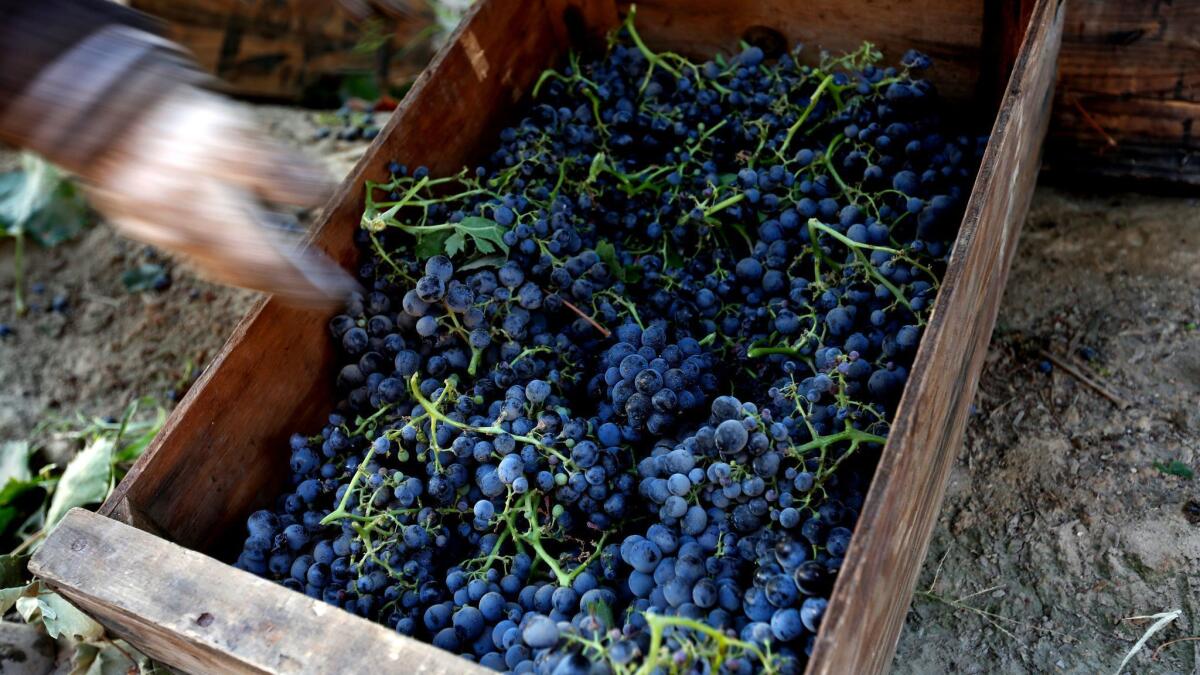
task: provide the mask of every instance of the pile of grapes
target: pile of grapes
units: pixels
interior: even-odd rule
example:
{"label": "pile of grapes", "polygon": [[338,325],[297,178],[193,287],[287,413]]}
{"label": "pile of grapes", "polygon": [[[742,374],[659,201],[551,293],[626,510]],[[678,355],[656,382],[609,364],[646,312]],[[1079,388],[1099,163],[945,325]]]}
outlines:
{"label": "pile of grapes", "polygon": [[389,181],[367,184],[367,206],[357,238],[365,257],[358,275],[368,289],[329,324],[342,362],[336,385],[341,400],[318,435],[291,438],[291,488],[272,509],[253,513],[238,566],[496,670],[563,674],[597,672],[800,672],[810,653],[876,460],[931,308],[985,139],[946,135],[924,55],[909,51],[896,67],[881,67],[874,48],[801,66],[796,52],[768,60],[756,46],[703,64],[647,49],[628,19],[602,60],[570,63],[541,77],[518,124],[504,129],[482,167],[445,178],[392,162]]}

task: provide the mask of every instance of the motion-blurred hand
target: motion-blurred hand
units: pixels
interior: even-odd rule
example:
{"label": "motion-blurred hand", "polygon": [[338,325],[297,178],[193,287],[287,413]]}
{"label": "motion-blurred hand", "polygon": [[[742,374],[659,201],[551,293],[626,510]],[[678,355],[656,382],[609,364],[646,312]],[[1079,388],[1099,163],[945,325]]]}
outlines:
{"label": "motion-blurred hand", "polygon": [[267,139],[247,115],[224,97],[186,84],[178,84],[136,120],[85,172],[93,204],[127,235],[183,256],[217,281],[274,293],[293,303],[320,305],[337,303],[358,286],[353,279],[320,252],[302,250],[298,236],[271,225],[262,203],[273,202],[302,206],[317,206],[328,193],[329,184],[324,172],[303,157]]}

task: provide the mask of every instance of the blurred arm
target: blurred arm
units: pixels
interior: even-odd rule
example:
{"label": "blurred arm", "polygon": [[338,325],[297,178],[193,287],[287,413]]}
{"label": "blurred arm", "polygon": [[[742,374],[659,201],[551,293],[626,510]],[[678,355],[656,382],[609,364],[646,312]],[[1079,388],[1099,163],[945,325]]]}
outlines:
{"label": "blurred arm", "polygon": [[196,68],[183,50],[155,34],[155,24],[145,16],[105,0],[0,0],[0,140],[35,152],[83,178],[91,201],[122,233],[188,258],[216,281],[277,293],[297,303],[326,304],[339,302],[356,283],[318,251],[299,249],[297,238],[273,228],[263,207],[266,201],[316,207],[329,187],[323,171],[300,155],[268,139],[242,108],[201,86],[209,80]]}
{"label": "blurred arm", "polygon": [[147,16],[105,0],[0,0],[0,141],[30,149],[75,173],[83,173],[88,163],[101,153],[144,111],[166,94],[172,82],[201,83],[205,78],[176,46],[156,36],[157,24]]}

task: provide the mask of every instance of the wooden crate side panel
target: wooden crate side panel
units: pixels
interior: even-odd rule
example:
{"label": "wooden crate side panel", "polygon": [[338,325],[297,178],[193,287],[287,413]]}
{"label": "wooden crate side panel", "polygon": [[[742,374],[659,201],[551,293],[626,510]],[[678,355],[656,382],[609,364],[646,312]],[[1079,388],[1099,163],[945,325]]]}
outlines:
{"label": "wooden crate side panel", "polygon": [[870,3],[844,0],[811,0],[803,3],[792,0],[641,0],[636,3],[639,31],[651,47],[707,58],[716,53],[736,51],[739,40],[763,28],[779,32],[789,45],[804,44],[803,58],[815,60],[822,48],[836,54],[858,49],[866,39],[882,50],[888,63],[895,63],[907,48],[917,48],[933,57],[936,65],[929,73],[945,96],[956,101],[975,100],[981,72],[984,17],[983,0],[881,0]]}
{"label": "wooden crate side panel", "polygon": [[491,672],[480,666],[376,624],[111,519],[76,508],[68,514],[31,560],[29,569],[86,612],[98,619],[114,634],[127,639],[154,658],[191,673],[342,673],[393,672],[465,675]]}
{"label": "wooden crate side panel", "polygon": [[[352,71],[373,70],[375,63],[373,54],[355,52],[354,47],[362,36],[362,30],[335,3],[314,2],[307,0],[131,0],[130,6],[164,20],[166,36],[189,49],[203,68],[222,79],[234,94],[261,97],[296,97],[320,76]],[[387,20],[398,44],[406,44],[433,23],[434,17],[423,2],[412,2],[410,11]]]}
{"label": "wooden crate side panel", "polygon": [[1063,38],[1055,113],[1047,141],[1047,169],[1061,169],[1066,178],[1084,178],[1094,175],[1168,181],[1200,185],[1200,142],[1196,138],[1200,99],[1200,2],[1127,2],[1112,0],[1070,0]]}
{"label": "wooden crate side panel", "polygon": [[1036,180],[1040,147],[1048,122],[1063,15],[1061,0],[1041,0],[1035,9],[969,203],[963,225],[895,421],[826,616],[809,669],[813,674],[876,673],[887,672],[939,511],[949,471],[960,447],[969,402],[974,394],[1013,252]]}
{"label": "wooden crate side panel", "polygon": [[[253,309],[172,415],[161,433],[101,510],[114,515],[135,513],[185,546],[206,550],[251,510],[269,503],[286,479],[287,436],[296,431],[313,432],[332,408],[331,381],[332,344],[325,329],[328,313],[295,309],[270,299]],[[351,269],[357,256],[353,238],[363,210],[363,181],[385,179],[386,161],[392,158],[429,166],[435,174],[452,173],[471,160],[483,139],[561,51],[553,17],[542,3],[479,2],[415,85],[389,123],[329,202],[328,211],[316,228],[315,241],[343,266]]]}

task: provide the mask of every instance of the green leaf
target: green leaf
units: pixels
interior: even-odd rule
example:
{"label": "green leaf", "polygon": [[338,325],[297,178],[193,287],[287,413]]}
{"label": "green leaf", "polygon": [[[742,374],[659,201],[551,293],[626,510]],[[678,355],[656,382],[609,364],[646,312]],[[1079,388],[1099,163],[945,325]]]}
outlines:
{"label": "green leaf", "polygon": [[50,637],[57,640],[61,635],[87,641],[100,639],[104,634],[103,626],[76,608],[56,593],[42,589],[35,597],[23,596],[17,599],[16,605],[23,618],[28,622],[41,621],[45,627]]}
{"label": "green leaf", "polygon": [[154,662],[122,640],[105,640],[95,642],[82,642],[76,643],[71,663],[71,669],[68,675],[131,675],[135,673],[142,675],[169,675],[170,671]]}
{"label": "green leaf", "polygon": [[464,218],[458,223],[454,224],[456,232],[461,232],[471,239],[477,250],[484,255],[492,253],[498,249],[507,255],[509,248],[503,240],[503,235],[506,229],[493,220],[477,216],[469,216]]}
{"label": "green leaf", "polygon": [[7,527],[19,512],[11,506],[15,500],[28,491],[41,486],[42,481],[33,478],[28,465],[30,448],[27,441],[9,441],[0,445],[0,536],[4,533]]}
{"label": "green leaf", "polygon": [[[0,589],[5,589],[20,586],[25,582],[26,576],[26,567],[28,559],[28,555],[20,555],[6,554],[0,556]],[[4,614],[1,610],[0,614]]]}
{"label": "green leaf", "polygon": [[1179,477],[1189,480],[1194,477],[1194,472],[1188,465],[1178,460],[1174,460],[1165,464],[1157,461],[1153,462],[1153,467],[1163,474]]}
{"label": "green leaf", "polygon": [[8,527],[17,516],[18,512],[16,508],[11,506],[0,506],[0,535],[3,535],[6,531]]}
{"label": "green leaf", "polygon": [[446,247],[446,243],[452,234],[447,231],[437,231],[435,232],[419,235],[417,241],[414,251],[418,258],[429,258],[443,253]]}
{"label": "green leaf", "polygon": [[123,272],[121,276],[122,283],[128,292],[133,293],[154,290],[158,284],[160,279],[165,279],[166,275],[165,269],[160,265],[152,263],[145,263]]}
{"label": "green leaf", "polygon": [[595,247],[595,251],[599,258],[606,264],[613,276],[622,281],[626,281],[626,269],[619,261],[615,247],[609,240],[600,240]]}
{"label": "green leaf", "polygon": [[40,158],[27,153],[22,156],[22,169],[0,175],[0,225],[10,236],[22,231],[44,246],[53,246],[77,235],[87,223],[87,207],[77,188],[54,167]]}
{"label": "green leaf", "polygon": [[507,258],[501,255],[488,255],[472,260],[462,265],[458,266],[458,271],[469,271],[486,267],[500,267],[506,262]]}
{"label": "green leaf", "polygon": [[100,437],[91,441],[67,466],[55,490],[46,515],[45,527],[52,527],[73,507],[89,505],[101,502],[106,497],[111,486],[112,472],[113,439],[105,437]]}
{"label": "green leaf", "polygon": [[445,241],[445,249],[446,255],[452,258],[465,249],[466,240],[465,235],[461,232],[455,232]]}
{"label": "green leaf", "polygon": [[28,464],[30,449],[28,441],[7,441],[0,445],[0,485],[4,485],[11,481],[25,482],[30,480],[31,474]]}
{"label": "green leaf", "polygon": [[678,250],[674,247],[668,245],[664,250],[664,254],[665,258],[664,263],[666,269],[676,269],[684,267],[684,261]]}
{"label": "green leaf", "polygon": [[0,589],[0,616],[6,613],[13,608],[17,601],[25,595],[29,591],[30,587],[35,586],[37,582],[27,585],[4,588]]}

